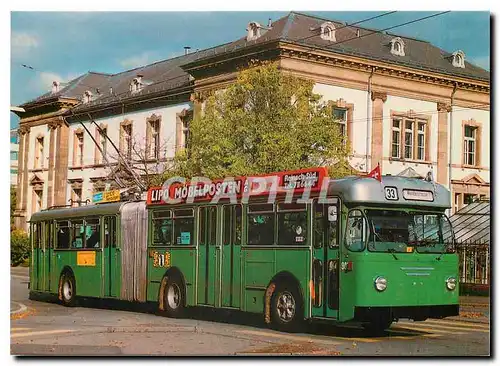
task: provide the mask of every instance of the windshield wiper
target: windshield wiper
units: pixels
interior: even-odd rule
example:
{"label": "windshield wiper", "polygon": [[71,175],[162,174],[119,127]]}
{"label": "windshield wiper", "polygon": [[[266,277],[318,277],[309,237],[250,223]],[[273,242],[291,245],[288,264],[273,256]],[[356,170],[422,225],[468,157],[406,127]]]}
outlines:
{"label": "windshield wiper", "polygon": [[397,253],[396,252],[393,248],[389,248],[388,247],[387,252],[391,253],[396,260],[398,260],[398,257],[393,253]]}

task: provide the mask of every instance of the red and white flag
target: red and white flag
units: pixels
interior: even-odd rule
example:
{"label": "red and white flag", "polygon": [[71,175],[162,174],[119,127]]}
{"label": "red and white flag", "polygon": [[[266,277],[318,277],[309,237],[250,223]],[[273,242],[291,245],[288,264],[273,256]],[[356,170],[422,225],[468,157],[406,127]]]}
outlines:
{"label": "red and white flag", "polygon": [[371,177],[376,179],[379,180],[380,183],[382,179],[380,165],[378,164],[367,176],[367,177]]}

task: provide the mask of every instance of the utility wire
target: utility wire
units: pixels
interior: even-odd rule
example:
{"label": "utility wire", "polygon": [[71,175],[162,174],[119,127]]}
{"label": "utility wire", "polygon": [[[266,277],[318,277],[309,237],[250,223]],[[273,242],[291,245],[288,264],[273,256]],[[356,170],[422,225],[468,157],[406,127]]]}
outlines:
{"label": "utility wire", "polygon": [[[348,24],[346,21],[346,24],[335,29],[335,31],[348,27],[351,27],[365,22],[383,17],[389,15],[396,13],[398,11],[391,11],[382,14],[365,19],[352,23]],[[319,32],[318,34],[314,34],[309,36],[297,39],[293,40],[298,42],[315,37],[319,35]],[[319,28],[320,30],[321,32],[321,28]]]}
{"label": "utility wire", "polygon": [[332,45],[327,47],[328,48],[334,47],[335,46],[352,40],[357,39],[363,38],[377,33],[381,33],[385,31],[400,27],[418,22],[435,17],[443,15],[450,12],[451,11],[442,11],[444,12],[437,13],[427,16],[410,21],[389,27],[379,30],[373,31],[369,33],[362,35],[354,37],[352,37],[342,41],[336,42]]}

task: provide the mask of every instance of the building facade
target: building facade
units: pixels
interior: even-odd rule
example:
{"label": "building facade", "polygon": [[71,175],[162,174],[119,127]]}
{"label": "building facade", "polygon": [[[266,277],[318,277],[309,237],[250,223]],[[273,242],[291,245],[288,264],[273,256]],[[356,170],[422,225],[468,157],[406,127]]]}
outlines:
{"label": "building facade", "polygon": [[17,129],[11,129],[10,132],[10,182],[11,186],[17,186],[18,166],[18,157],[19,151],[18,134]]}
{"label": "building facade", "polygon": [[436,181],[451,189],[453,212],[476,198],[489,196],[490,168],[490,80],[490,73],[467,62],[463,51],[445,52],[427,42],[366,29],[299,13],[293,12],[265,27],[250,21],[241,38],[233,42],[113,75],[89,73],[74,80],[61,90],[55,82],[52,92],[22,106],[27,111],[20,114],[20,167],[16,224],[22,227],[32,213],[42,208],[90,200],[93,192],[102,190],[130,176],[145,179],[166,168],[177,151],[185,146],[189,130],[189,121],[202,112],[205,98],[214,90],[223,89],[235,80],[238,68],[247,65],[252,59],[275,60],[283,71],[315,81],[314,89],[332,109],[332,115],[340,124],[352,147],[350,162],[357,171],[368,172],[379,163],[383,174],[395,175],[410,167],[423,177],[431,170]]}

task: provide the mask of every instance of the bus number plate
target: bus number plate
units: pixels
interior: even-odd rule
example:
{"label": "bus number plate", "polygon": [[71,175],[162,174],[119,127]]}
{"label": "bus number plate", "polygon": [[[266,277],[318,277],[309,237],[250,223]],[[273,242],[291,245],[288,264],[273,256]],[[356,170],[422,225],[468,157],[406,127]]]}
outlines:
{"label": "bus number plate", "polygon": [[398,195],[397,188],[395,187],[385,187],[385,198],[388,200],[398,200]]}

